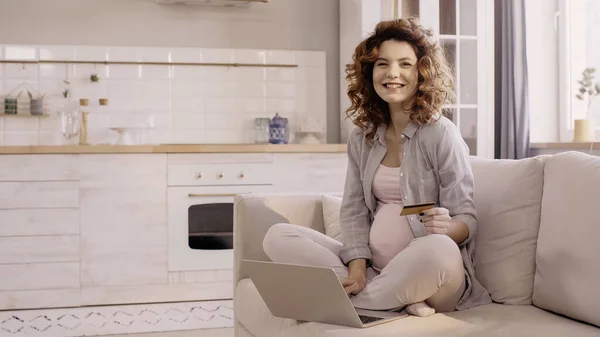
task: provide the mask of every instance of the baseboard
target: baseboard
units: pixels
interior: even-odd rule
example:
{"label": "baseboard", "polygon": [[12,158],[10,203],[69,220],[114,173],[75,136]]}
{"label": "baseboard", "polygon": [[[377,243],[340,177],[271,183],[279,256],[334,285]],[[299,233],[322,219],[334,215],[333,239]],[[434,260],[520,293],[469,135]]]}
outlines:
{"label": "baseboard", "polygon": [[108,306],[82,307],[77,308],[0,311],[0,336],[29,337],[33,336],[52,337],[99,336],[107,335],[172,331],[218,328],[233,327],[233,303],[230,299],[225,301],[206,301]]}

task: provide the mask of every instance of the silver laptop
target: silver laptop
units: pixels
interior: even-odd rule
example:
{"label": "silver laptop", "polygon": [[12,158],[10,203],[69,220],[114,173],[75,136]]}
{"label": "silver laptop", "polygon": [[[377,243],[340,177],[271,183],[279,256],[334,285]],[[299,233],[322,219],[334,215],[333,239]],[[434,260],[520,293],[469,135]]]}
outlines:
{"label": "silver laptop", "polygon": [[404,311],[376,311],[355,309],[350,300],[340,280],[333,269],[329,268],[276,263],[260,261],[242,260],[245,268],[263,300],[273,315],[277,317],[294,319],[300,321],[317,322],[359,328],[363,328],[384,323],[408,316]]}

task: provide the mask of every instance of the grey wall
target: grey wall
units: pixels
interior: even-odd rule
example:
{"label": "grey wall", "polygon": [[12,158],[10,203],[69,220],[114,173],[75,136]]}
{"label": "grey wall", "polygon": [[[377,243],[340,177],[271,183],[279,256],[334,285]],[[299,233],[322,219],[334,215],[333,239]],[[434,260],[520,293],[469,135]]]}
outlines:
{"label": "grey wall", "polygon": [[339,56],[339,0],[271,0],[266,4],[257,4],[244,8],[231,8],[199,6],[170,6],[158,5],[152,0],[0,0],[0,44],[51,44],[182,47],[287,49],[325,51],[327,55],[327,127],[329,143],[336,143],[340,141]]}

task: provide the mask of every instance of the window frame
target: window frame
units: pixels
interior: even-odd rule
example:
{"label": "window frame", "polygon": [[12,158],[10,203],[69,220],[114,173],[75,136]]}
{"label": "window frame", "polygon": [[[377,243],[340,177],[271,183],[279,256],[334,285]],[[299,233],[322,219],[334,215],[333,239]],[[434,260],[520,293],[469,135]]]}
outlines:
{"label": "window frame", "polygon": [[[556,27],[558,38],[558,61],[559,95],[559,140],[562,142],[572,142],[574,134],[573,126],[574,122],[573,111],[576,86],[571,79],[574,72],[580,73],[583,69],[583,64],[581,69],[573,69],[573,56],[571,50],[572,37],[571,26],[571,8],[572,4],[571,0],[558,0],[558,10],[556,13]],[[600,125],[596,122],[595,139],[600,139]],[[585,102],[580,104],[584,106]]]}

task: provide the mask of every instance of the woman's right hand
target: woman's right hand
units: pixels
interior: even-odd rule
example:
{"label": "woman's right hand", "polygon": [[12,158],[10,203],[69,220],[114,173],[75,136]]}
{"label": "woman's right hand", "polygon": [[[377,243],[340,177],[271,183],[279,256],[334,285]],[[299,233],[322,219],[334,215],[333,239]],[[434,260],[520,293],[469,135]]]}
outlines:
{"label": "woman's right hand", "polygon": [[366,259],[356,259],[351,261],[348,266],[348,277],[342,280],[342,284],[345,289],[347,294],[352,294],[356,295],[366,287],[367,280],[366,273]]}

